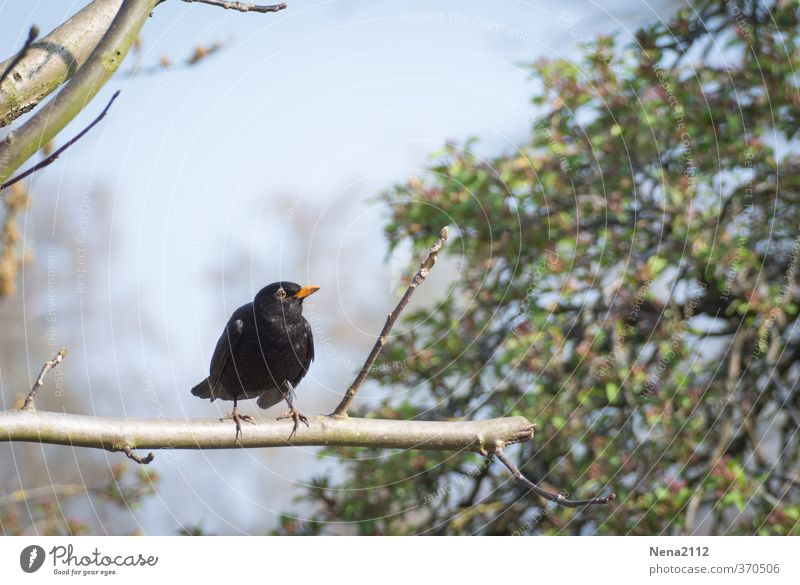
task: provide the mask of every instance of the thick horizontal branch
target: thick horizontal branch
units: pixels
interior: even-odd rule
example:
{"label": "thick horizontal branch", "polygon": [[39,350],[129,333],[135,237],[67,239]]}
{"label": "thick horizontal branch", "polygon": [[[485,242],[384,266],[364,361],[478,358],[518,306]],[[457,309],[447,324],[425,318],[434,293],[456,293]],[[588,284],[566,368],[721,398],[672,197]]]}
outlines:
{"label": "thick horizontal branch", "polygon": [[523,417],[512,417],[479,421],[448,422],[347,418],[323,416],[309,417],[309,427],[301,426],[289,442],[293,421],[260,420],[254,425],[246,426],[242,435],[236,441],[233,422],[214,419],[138,419],[106,418],[30,410],[0,411],[0,442],[17,441],[69,445],[118,451],[129,449],[228,449],[246,447],[313,446],[335,446],[491,452],[508,444],[529,440],[533,435],[533,425]]}
{"label": "thick horizontal branch", "polygon": [[44,37],[33,42],[18,53],[0,64],[0,71],[9,70],[0,83],[0,126],[4,126],[26,112],[32,109],[54,90],[75,74],[86,61],[109,27],[122,4],[122,0],[95,0]]}

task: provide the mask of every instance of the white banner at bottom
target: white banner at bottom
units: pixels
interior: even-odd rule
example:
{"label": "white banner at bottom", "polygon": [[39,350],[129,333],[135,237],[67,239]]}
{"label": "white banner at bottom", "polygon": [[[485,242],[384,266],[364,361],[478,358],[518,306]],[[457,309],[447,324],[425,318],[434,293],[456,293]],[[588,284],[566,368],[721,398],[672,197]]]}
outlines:
{"label": "white banner at bottom", "polygon": [[572,581],[628,583],[673,583],[742,583],[800,583],[800,537],[366,537],[25,537],[0,537],[0,583],[105,583],[138,585],[151,580],[175,582],[189,578],[202,578],[202,582],[236,583],[249,581],[298,583],[403,584],[414,582],[489,583],[513,579],[515,584]]}

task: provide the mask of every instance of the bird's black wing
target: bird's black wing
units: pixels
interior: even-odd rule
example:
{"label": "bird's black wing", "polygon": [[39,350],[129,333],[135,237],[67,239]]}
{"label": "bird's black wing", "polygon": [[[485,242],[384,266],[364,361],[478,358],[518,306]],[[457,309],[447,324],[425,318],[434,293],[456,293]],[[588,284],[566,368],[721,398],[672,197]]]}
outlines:
{"label": "bird's black wing", "polygon": [[212,358],[211,363],[209,380],[213,386],[216,386],[225,368],[230,360],[231,352],[241,338],[244,330],[244,321],[239,314],[241,310],[237,310],[232,316],[227,325],[225,330],[219,339]]}
{"label": "bird's black wing", "polygon": [[194,395],[213,400],[217,398],[222,398],[225,390],[219,386],[221,376],[230,361],[231,352],[241,338],[245,327],[245,314],[247,310],[247,304],[233,313],[217,343],[211,361],[209,377],[191,390]]}

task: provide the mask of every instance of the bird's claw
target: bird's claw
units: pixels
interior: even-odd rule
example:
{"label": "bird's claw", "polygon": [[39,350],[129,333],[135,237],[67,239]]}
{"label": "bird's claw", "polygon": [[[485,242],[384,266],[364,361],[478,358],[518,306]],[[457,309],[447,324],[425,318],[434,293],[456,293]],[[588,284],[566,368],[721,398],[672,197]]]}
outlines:
{"label": "bird's claw", "polygon": [[236,411],[227,414],[219,420],[223,422],[226,420],[233,420],[235,424],[236,428],[235,440],[238,440],[242,433],[241,430],[241,425],[240,421],[248,422],[248,423],[256,425],[255,420],[252,416],[244,414],[240,414]]}
{"label": "bird's claw", "polygon": [[307,417],[301,413],[294,409],[293,409],[281,414],[277,419],[280,420],[288,418],[292,418],[294,422],[293,430],[289,437],[290,441],[296,433],[300,422],[302,422],[308,427],[310,426]]}

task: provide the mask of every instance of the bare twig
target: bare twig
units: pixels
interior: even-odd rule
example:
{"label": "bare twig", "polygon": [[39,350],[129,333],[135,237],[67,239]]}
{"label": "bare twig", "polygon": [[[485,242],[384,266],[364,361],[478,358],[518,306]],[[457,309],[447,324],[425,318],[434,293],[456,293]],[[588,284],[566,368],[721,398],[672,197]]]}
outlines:
{"label": "bare twig", "polygon": [[344,397],[333,413],[333,416],[347,416],[347,411],[360,387],[368,376],[377,357],[388,340],[388,336],[395,322],[408,303],[415,290],[427,277],[431,269],[437,260],[438,254],[448,238],[448,229],[446,225],[440,231],[436,242],[430,249],[428,256],[423,262],[394,310],[390,312],[379,336],[370,353],[356,378],[347,390]]}
{"label": "bare twig", "polygon": [[166,72],[171,72],[192,67],[212,56],[225,48],[226,44],[222,42],[216,42],[206,45],[198,45],[193,49],[192,53],[181,61],[173,63],[166,55],[162,55],[158,63],[150,65],[134,64],[131,69],[123,73],[124,77],[131,78],[138,76],[153,75]]}
{"label": "bare twig", "polygon": [[206,4],[223,8],[235,10],[241,12],[247,12],[268,13],[281,11],[287,7],[287,3],[283,3],[272,5],[256,5],[237,1],[219,0],[182,0],[185,2],[193,2]]}
{"label": "bare twig", "polygon": [[21,50],[12,58],[7,66],[0,75],[0,85],[16,66],[20,63],[27,53],[28,50],[39,35],[39,30],[38,26],[34,24],[30,28],[28,36]]}
{"label": "bare twig", "polygon": [[37,487],[17,490],[9,494],[0,496],[0,507],[6,506],[54,497],[71,497],[83,495],[94,491],[83,484],[54,484]]}
{"label": "bare twig", "polygon": [[554,494],[543,489],[524,476],[516,466],[505,454],[501,448],[494,450],[494,456],[505,465],[516,479],[527,488],[543,498],[563,506],[576,508],[591,505],[604,505],[616,499],[616,495],[613,493],[607,496],[580,500],[571,500],[560,494]]}
{"label": "bare twig", "polygon": [[151,452],[143,457],[136,455],[128,444],[122,446],[123,451],[127,457],[139,464],[145,465],[151,463],[154,458],[154,454]]}
{"label": "bare twig", "polygon": [[104,118],[111,106],[118,96],[120,92],[118,89],[113,95],[103,110],[88,126],[58,149],[37,164],[12,178],[0,186],[0,191],[5,189],[16,183],[39,170],[51,164],[67,149],[79,140]]}
{"label": "bare twig", "polygon": [[66,348],[62,348],[55,356],[54,358],[44,363],[40,373],[31,390],[27,396],[22,406],[21,410],[29,410],[34,408],[34,400],[39,389],[43,385],[45,377],[49,371],[57,366],[61,363],[67,352]]}

